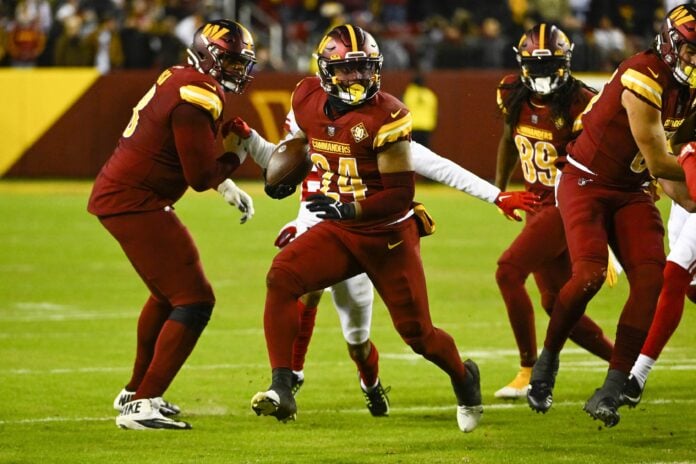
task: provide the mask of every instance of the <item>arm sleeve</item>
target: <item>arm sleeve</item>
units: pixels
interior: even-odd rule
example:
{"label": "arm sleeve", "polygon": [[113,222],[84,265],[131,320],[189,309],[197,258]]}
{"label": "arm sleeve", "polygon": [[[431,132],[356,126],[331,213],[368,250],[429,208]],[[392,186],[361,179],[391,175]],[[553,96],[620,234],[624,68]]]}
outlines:
{"label": "arm sleeve", "polygon": [[360,208],[360,219],[373,219],[391,215],[408,209],[412,203],[415,191],[415,175],[413,171],[408,171],[404,172],[384,173],[381,176],[384,189],[359,202]]}
{"label": "arm sleeve", "polygon": [[412,159],[413,165],[416,173],[423,176],[459,190],[470,195],[490,203],[494,203],[500,192],[500,189],[450,160],[438,155],[424,146],[415,142],[411,142]]}
{"label": "arm sleeve", "polygon": [[172,114],[172,128],[176,147],[187,183],[196,191],[204,191],[208,189],[214,189],[239,166],[239,159],[236,154],[229,152],[217,157],[217,151],[216,134],[209,114],[189,104],[182,104],[175,108]]}
{"label": "arm sleeve", "polygon": [[[254,161],[263,169],[267,169],[271,155],[277,146],[264,138],[253,128],[251,134],[248,140],[247,151]],[[297,124],[292,109],[286,116],[284,125],[286,130],[286,136],[278,143],[281,143],[292,138],[307,138]]]}

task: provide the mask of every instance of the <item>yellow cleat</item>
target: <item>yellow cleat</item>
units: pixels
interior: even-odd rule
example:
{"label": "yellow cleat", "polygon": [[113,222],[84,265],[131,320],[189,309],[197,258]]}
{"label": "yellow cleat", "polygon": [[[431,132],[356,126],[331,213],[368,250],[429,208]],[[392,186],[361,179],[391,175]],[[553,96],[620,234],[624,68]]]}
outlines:
{"label": "yellow cleat", "polygon": [[502,399],[515,399],[526,398],[532,371],[532,367],[521,367],[515,378],[509,384],[495,392],[494,397]]}

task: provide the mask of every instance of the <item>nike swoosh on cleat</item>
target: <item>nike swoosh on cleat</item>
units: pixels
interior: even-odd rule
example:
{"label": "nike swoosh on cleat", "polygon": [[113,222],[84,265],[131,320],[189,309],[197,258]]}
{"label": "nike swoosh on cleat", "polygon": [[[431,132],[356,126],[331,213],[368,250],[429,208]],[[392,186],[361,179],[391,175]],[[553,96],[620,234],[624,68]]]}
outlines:
{"label": "nike swoosh on cleat", "polygon": [[389,250],[391,250],[397,247],[404,242],[402,240],[392,244],[393,243],[388,243],[387,245]]}
{"label": "nike swoosh on cleat", "polygon": [[504,200],[508,198],[512,197],[512,195],[499,195],[498,199],[500,200]]}
{"label": "nike swoosh on cleat", "polygon": [[396,118],[399,114],[401,111],[401,109],[398,110],[398,111],[391,113],[390,114],[392,118]]}

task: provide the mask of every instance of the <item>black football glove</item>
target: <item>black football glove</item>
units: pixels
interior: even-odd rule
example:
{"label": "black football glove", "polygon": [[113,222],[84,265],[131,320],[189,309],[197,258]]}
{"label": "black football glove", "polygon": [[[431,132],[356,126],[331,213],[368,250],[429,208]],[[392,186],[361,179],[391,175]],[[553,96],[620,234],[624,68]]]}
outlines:
{"label": "black football glove", "polygon": [[321,213],[316,216],[323,219],[343,220],[354,219],[356,216],[356,209],[354,203],[342,203],[322,194],[315,194],[307,198],[309,202],[307,208],[310,212]]}
{"label": "black football glove", "polygon": [[265,193],[270,197],[274,199],[282,199],[287,197],[295,193],[297,187],[293,185],[280,184],[276,186],[272,186],[265,184],[264,189]]}
{"label": "black football glove", "polygon": [[297,186],[294,185],[280,184],[276,186],[271,186],[265,183],[266,176],[266,172],[264,169],[263,173],[264,181],[264,190],[266,194],[270,197],[274,199],[282,199],[287,197],[295,193]]}

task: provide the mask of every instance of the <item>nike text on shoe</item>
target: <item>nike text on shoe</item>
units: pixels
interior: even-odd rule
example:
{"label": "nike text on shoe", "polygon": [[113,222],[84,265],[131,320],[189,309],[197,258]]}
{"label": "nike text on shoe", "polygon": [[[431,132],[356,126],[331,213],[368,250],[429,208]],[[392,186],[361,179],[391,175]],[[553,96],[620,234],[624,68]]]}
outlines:
{"label": "nike text on shoe", "polygon": [[190,424],[186,422],[174,420],[163,415],[160,411],[160,401],[156,398],[151,399],[143,399],[131,401],[127,403],[122,407],[119,415],[116,419],[116,423],[121,429],[140,430],[168,429],[175,430],[183,430],[192,428]]}
{"label": "nike text on shoe", "polygon": [[284,392],[280,388],[277,390],[273,389],[263,392],[258,392],[252,397],[251,406],[256,415],[273,416],[283,423],[296,420],[296,413],[297,409],[295,401],[291,391]]}
{"label": "nike text on shoe", "polygon": [[532,369],[529,367],[521,367],[515,378],[507,385],[498,390],[494,394],[495,397],[501,399],[515,399],[526,398],[528,393],[531,374]]}
{"label": "nike text on shoe", "polygon": [[135,393],[124,388],[116,397],[113,402],[113,406],[115,410],[120,411],[123,406],[127,403],[131,401],[133,396]]}
{"label": "nike text on shoe", "polygon": [[620,404],[618,398],[605,388],[598,388],[590,399],[586,403],[583,409],[595,420],[599,419],[604,423],[606,427],[612,427],[618,424],[620,420],[620,416],[618,412],[618,408]]}
{"label": "nike text on shoe", "polygon": [[458,400],[457,415],[457,421],[460,431],[467,433],[473,431],[477,426],[481,419],[483,412],[482,400],[480,386],[480,373],[477,364],[469,358],[464,363],[467,375],[463,385],[453,386]]}
{"label": "nike text on shoe", "polygon": [[377,417],[389,416],[389,407],[390,403],[387,395],[391,388],[391,387],[383,388],[380,381],[378,380],[375,386],[366,390],[361,386],[361,390],[365,398],[366,405],[372,416]]}
{"label": "nike text on shoe", "polygon": [[640,385],[637,379],[632,375],[630,375],[627,380],[625,384],[622,392],[620,398],[620,405],[626,405],[630,408],[636,407],[640,402],[642,398],[642,394],[643,390]]}
{"label": "nike text on shoe", "polygon": [[[173,416],[181,413],[180,407],[163,399],[162,397],[157,397],[160,413],[166,416]],[[115,410],[120,411],[125,404],[131,401],[135,393],[124,388],[117,396],[114,400],[113,406]]]}
{"label": "nike text on shoe", "polygon": [[559,366],[559,361],[558,354],[553,354],[543,348],[542,351],[532,371],[529,390],[527,394],[527,401],[531,409],[537,412],[545,413],[550,409],[553,402],[553,390]]}

